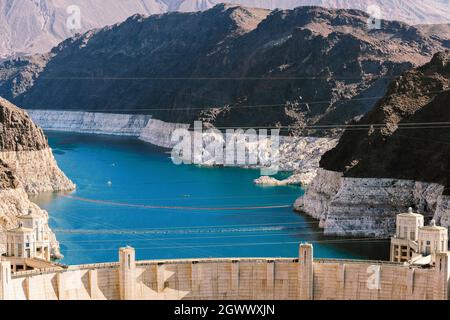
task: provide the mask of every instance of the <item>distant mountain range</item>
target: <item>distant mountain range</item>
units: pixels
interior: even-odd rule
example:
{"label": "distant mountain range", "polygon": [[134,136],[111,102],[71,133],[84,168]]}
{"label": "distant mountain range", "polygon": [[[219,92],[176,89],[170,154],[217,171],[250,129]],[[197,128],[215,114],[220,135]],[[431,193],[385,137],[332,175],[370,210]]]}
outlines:
{"label": "distant mountain range", "polygon": [[[429,0],[425,1],[413,0],[229,0],[225,1],[217,0],[103,0],[0,0],[0,58],[46,52],[63,40],[74,35],[95,28],[102,27],[120,22],[134,14],[158,14],[172,11],[191,12],[209,9],[218,3],[225,2],[251,7],[274,9],[291,9],[298,6],[313,5],[335,8],[357,9],[374,12],[368,5],[378,5],[381,11],[381,17],[385,19],[403,21],[411,24],[450,23],[450,13],[448,0]],[[81,15],[80,29],[68,29],[67,24],[68,18],[74,15],[74,11],[67,11],[69,7],[74,5],[79,6]]]}
{"label": "distant mountain range", "polygon": [[436,35],[431,36],[417,28],[398,22],[385,21],[381,30],[367,30],[367,13],[354,10],[334,10],[315,7],[303,7],[286,11],[272,11],[228,5],[219,5],[210,10],[194,13],[173,13],[148,17],[135,15],[121,24],[105,28],[68,39],[47,54],[7,61],[0,66],[0,95],[25,108],[150,114],[159,119],[174,122],[191,122],[196,119],[203,119],[217,126],[271,126],[292,124],[293,118],[286,113],[286,105],[294,112],[306,118],[308,125],[343,124],[366,113],[384,93],[392,79],[403,72],[428,61],[435,52],[444,50],[449,44],[447,40]]}

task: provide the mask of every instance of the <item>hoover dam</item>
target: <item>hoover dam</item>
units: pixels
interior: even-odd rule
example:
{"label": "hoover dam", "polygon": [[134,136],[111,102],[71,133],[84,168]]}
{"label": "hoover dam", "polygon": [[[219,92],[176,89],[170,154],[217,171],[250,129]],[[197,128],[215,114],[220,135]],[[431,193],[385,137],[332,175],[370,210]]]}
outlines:
{"label": "hoover dam", "polygon": [[321,259],[314,259],[312,245],[305,244],[299,246],[299,257],[291,258],[255,259],[204,259],[135,261],[135,249],[130,247],[120,248],[119,253],[119,262],[113,263],[71,266],[66,269],[60,268],[18,272],[11,275],[11,266],[9,262],[0,262],[0,299],[47,300],[186,300],[376,300],[448,300],[448,290],[449,268],[447,254],[437,254],[435,267],[429,268],[413,267],[407,264],[376,261]]}

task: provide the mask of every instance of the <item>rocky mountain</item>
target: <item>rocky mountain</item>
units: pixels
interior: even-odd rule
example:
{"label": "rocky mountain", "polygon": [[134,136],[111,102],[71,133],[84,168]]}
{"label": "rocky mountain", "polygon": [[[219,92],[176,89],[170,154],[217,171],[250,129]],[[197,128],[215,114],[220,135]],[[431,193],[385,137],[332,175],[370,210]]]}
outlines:
{"label": "rocky mountain", "polygon": [[450,194],[450,160],[447,156],[450,152],[450,52],[443,52],[435,55],[429,63],[419,68],[411,70],[400,77],[389,86],[386,96],[377,103],[376,107],[372,110],[343,134],[337,147],[325,154],[321,161],[321,167],[327,170],[343,172],[345,177],[395,178],[439,183],[449,187],[448,194]]}
{"label": "rocky mountain", "polygon": [[[94,0],[0,0],[0,7],[0,57],[46,52],[59,42],[80,32],[84,32],[93,28],[101,27],[119,22],[136,13],[152,14],[165,12],[167,8],[161,0],[144,0],[108,1],[107,5],[104,1]],[[76,17],[76,7],[80,9],[80,25],[70,18]]]}
{"label": "rocky mountain", "polygon": [[324,154],[320,163],[321,169],[308,190],[304,198],[299,199],[296,204],[297,209],[321,220],[321,224],[327,234],[348,235],[373,235],[383,237],[389,236],[394,231],[396,214],[406,211],[408,207],[413,207],[430,219],[434,218],[437,222],[446,227],[450,226],[450,162],[448,158],[450,151],[450,111],[450,53],[446,51],[435,55],[429,63],[405,73],[390,84],[386,96],[378,102],[376,106],[358,122],[352,123],[344,133],[336,147]]}
{"label": "rocky mountain", "polygon": [[[382,19],[403,21],[410,24],[439,23],[450,23],[449,5],[447,0],[429,0],[425,2],[416,0],[273,0],[131,0],[124,1],[114,0],[106,3],[102,0],[0,0],[0,58],[36,53],[44,53],[60,42],[67,38],[94,28],[102,27],[120,22],[134,14],[157,14],[172,11],[191,12],[209,9],[219,3],[224,2],[251,7],[271,9],[292,9],[299,6],[313,5],[337,9],[358,9],[378,15],[377,9],[369,6],[376,5],[379,9]],[[78,11],[80,15],[79,24],[72,22]]]}
{"label": "rocky mountain", "polygon": [[[31,212],[48,218],[48,214],[29,200],[28,194],[34,195],[41,192],[66,191],[74,189],[75,185],[71,182],[57,166],[42,130],[33,123],[28,115],[22,110],[0,97],[0,240],[1,244],[5,244],[3,230],[18,227],[17,217]],[[46,224],[46,226],[52,238],[52,256],[59,257],[59,245],[54,235]],[[0,256],[5,251],[4,245],[0,245]]]}
{"label": "rocky mountain", "polygon": [[279,124],[290,125],[294,120],[286,114],[286,105],[294,111],[305,116],[309,125],[342,124],[367,112],[384,93],[392,78],[413,67],[430,59],[433,53],[446,47],[446,40],[426,34],[417,28],[400,22],[383,21],[381,30],[368,30],[366,13],[354,10],[334,10],[315,7],[303,7],[292,10],[272,11],[228,5],[219,5],[205,12],[187,13],[172,13],[147,17],[136,15],[119,24],[73,37],[61,43],[48,54],[5,62],[0,69],[0,94],[30,109],[76,110],[123,113],[144,113],[169,122],[190,122],[196,119],[204,119],[218,126],[274,126]]}
{"label": "rocky mountain", "polygon": [[319,6],[334,9],[356,9],[368,12],[383,19],[401,21],[412,25],[419,24],[442,24],[450,22],[449,2],[446,0],[418,1],[412,0],[269,0],[229,0],[224,2],[243,5],[244,6],[271,9],[292,9],[301,6]]}

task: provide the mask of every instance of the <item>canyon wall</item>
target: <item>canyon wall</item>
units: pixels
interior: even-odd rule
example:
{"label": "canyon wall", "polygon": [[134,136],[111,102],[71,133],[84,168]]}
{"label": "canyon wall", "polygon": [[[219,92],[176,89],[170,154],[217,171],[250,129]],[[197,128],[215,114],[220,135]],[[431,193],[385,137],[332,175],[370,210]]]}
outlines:
{"label": "canyon wall", "polygon": [[[326,300],[334,299],[351,300],[448,300],[448,255],[438,254],[436,266],[428,268],[415,268],[406,264],[375,261],[320,259],[314,259],[311,245],[301,245],[299,257],[293,258],[240,258],[136,261],[134,248],[122,248],[119,254],[121,262],[90,265],[72,266],[66,269],[57,268],[10,273],[10,263],[0,262],[0,299],[35,300],[219,300]],[[374,280],[375,272],[379,272],[379,281]]]}
{"label": "canyon wall", "polygon": [[170,141],[173,131],[179,128],[189,128],[188,124],[169,123],[154,119],[149,115],[142,115],[120,114],[91,112],[73,111],[37,110],[26,110],[35,123],[46,130],[81,133],[112,135],[136,137],[143,141],[150,143],[157,146],[168,148],[173,147],[174,143]]}
{"label": "canyon wall", "polygon": [[42,129],[37,126],[32,120],[28,114],[5,99],[0,98],[0,159],[9,168],[28,194],[37,194],[43,192],[53,192],[69,190],[73,190],[75,186],[65,175],[57,165]]}
{"label": "canyon wall", "polygon": [[150,143],[154,145],[166,148],[171,148],[176,144],[171,140],[173,131],[179,129],[188,129],[190,125],[188,124],[170,123],[155,119],[150,119],[145,127],[141,131],[139,137],[140,140]]}
{"label": "canyon wall", "polygon": [[433,183],[418,182],[411,180],[393,179],[357,178],[343,177],[343,173],[319,169],[317,176],[311,184],[303,197],[299,198],[294,206],[297,211],[303,212],[315,218],[320,220],[320,224],[326,235],[351,236],[365,236],[385,238],[395,233],[395,223],[396,215],[403,212],[407,212],[408,207],[414,207],[428,219],[435,217],[444,226],[449,226],[450,214],[448,197],[443,197],[444,186]]}
{"label": "canyon wall", "polygon": [[66,191],[75,189],[74,183],[68,179],[58,166],[50,148],[45,148],[47,149],[28,151],[0,151],[0,159],[4,161],[14,172],[22,184],[26,192],[31,195],[34,195],[45,192],[53,192]]}
{"label": "canyon wall", "polygon": [[435,211],[434,218],[438,224],[439,224],[450,229],[450,196],[442,195],[438,197]]}
{"label": "canyon wall", "polygon": [[114,114],[110,113],[100,113],[69,111],[57,111],[35,110],[26,110],[35,123],[46,130],[50,130],[82,133],[101,134],[131,136],[139,136],[150,120],[151,116],[143,115]]}
{"label": "canyon wall", "polygon": [[[48,219],[48,214],[30,201],[27,195],[34,195],[44,192],[71,191],[76,187],[59,168],[48,144],[42,129],[35,125],[26,112],[0,97],[0,255],[5,251],[5,236],[3,231],[19,226],[17,217],[33,212]],[[59,245],[54,234],[46,223],[47,234],[50,235],[52,256],[56,258],[60,257]]]}
{"label": "canyon wall", "polygon": [[341,181],[342,174],[335,172],[326,171],[322,169],[319,169],[314,180],[312,181],[304,196],[300,198],[295,202],[294,207],[297,210],[307,213],[314,218],[322,221],[325,220],[329,205],[332,199],[336,194],[341,186],[342,180]]}
{"label": "canyon wall", "polygon": [[320,173],[307,191],[305,197],[297,201],[296,208],[320,220],[326,234],[348,236],[365,236],[388,237],[393,235],[396,215],[412,207],[428,219],[434,218],[437,223],[445,227],[450,227],[450,161],[448,155],[450,151],[450,132],[447,127],[439,124],[450,122],[450,114],[448,108],[450,101],[450,51],[444,51],[434,55],[429,63],[409,71],[392,81],[385,96],[378,102],[374,108],[358,121],[350,124],[349,128],[343,133],[336,147],[325,153],[320,160]]}

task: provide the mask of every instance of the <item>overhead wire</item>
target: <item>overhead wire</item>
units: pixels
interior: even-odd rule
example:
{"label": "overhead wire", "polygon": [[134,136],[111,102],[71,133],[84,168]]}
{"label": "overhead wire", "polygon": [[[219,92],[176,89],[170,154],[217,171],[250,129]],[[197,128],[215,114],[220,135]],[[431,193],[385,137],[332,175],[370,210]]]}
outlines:
{"label": "overhead wire", "polygon": [[[234,109],[270,108],[281,107],[286,107],[289,101],[285,101],[280,103],[268,104],[236,105],[231,105],[231,103],[222,102],[223,106],[203,107],[198,106],[182,107],[156,107],[154,108],[146,106],[138,106],[116,109],[104,106],[105,107],[93,106],[84,106],[77,108],[73,107],[69,108],[61,106],[59,108],[60,109],[66,111],[99,112],[103,111],[110,113],[114,111],[121,112],[156,111],[180,111],[203,110],[216,110],[221,108]],[[295,105],[331,104],[360,101],[379,100],[386,96],[373,96],[371,97],[359,97],[361,98],[354,97],[347,99],[340,99],[334,100],[330,99],[326,100],[296,101],[295,100]],[[422,95],[431,94],[436,94],[450,91],[449,89],[444,89],[440,90],[430,91],[421,93]],[[31,111],[34,109],[39,110],[40,106],[33,106],[33,109],[26,109]],[[57,107],[52,107],[52,109],[58,109]],[[44,106],[43,109],[47,109]]]}
{"label": "overhead wire", "polygon": [[[133,249],[140,250],[170,249],[207,248],[232,247],[240,246],[257,246],[262,245],[266,246],[270,245],[274,245],[299,244],[299,241],[290,241],[286,242],[285,241],[281,242],[274,242],[252,243],[236,243],[218,244],[196,245],[167,246],[140,247],[136,247]],[[333,240],[327,240],[307,241],[313,244],[336,243],[342,243],[357,242],[361,243],[374,242],[385,242],[389,239],[360,238],[343,238],[345,239]],[[85,249],[80,249],[66,250],[70,252],[89,251],[116,251],[117,248],[90,248]]]}

